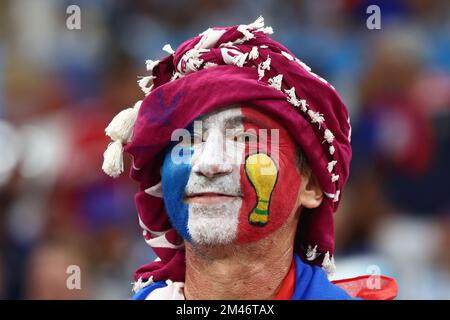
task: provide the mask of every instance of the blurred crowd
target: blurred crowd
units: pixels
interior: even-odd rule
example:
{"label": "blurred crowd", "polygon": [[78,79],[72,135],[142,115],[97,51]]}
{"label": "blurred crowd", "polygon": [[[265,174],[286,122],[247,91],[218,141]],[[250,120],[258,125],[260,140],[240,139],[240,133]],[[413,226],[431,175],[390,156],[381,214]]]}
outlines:
{"label": "blurred crowd", "polygon": [[[143,96],[136,82],[138,75],[145,73],[144,60],[165,57],[161,49],[168,42],[175,48],[184,40],[196,35],[211,26],[225,26],[252,22],[261,14],[274,29],[274,39],[281,42],[338,90],[349,108],[353,129],[352,135],[353,155],[351,175],[341,206],[336,215],[337,271],[335,278],[378,272],[395,277],[399,284],[399,299],[450,299],[450,85],[450,5],[449,1],[403,0],[378,1],[352,0],[266,0],[250,1],[228,0],[95,0],[3,0],[0,6],[0,299],[127,299],[131,294],[132,276],[135,268],[154,259],[154,254],[142,239],[133,200],[137,187],[127,176],[113,180],[101,173],[102,153],[108,142],[103,130],[115,114]],[[381,9],[381,30],[368,30],[366,7],[376,3]],[[66,8],[73,3],[81,8],[81,30],[68,30]],[[67,290],[67,268],[75,264],[81,269],[81,290]]]}

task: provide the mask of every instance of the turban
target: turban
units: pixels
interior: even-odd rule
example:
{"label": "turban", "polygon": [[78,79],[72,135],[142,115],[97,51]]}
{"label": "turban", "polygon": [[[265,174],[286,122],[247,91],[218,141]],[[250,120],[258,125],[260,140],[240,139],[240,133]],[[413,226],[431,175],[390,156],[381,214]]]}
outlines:
{"label": "turban", "polygon": [[183,241],[169,221],[159,189],[161,178],[160,170],[165,150],[171,141],[171,134],[175,129],[187,127],[193,120],[206,113],[220,108],[245,102],[277,118],[290,133],[303,152],[325,195],[319,208],[302,211],[295,247],[298,253],[308,263],[322,266],[331,273],[334,267],[334,237],[333,214],[337,209],[344,185],[348,177],[351,154],[350,137],[351,129],[347,110],[333,86],[316,74],[290,51],[269,36],[273,32],[271,27],[265,27],[262,16],[251,24],[222,28],[211,28],[197,36],[184,42],[174,52],[168,44],[162,49],[170,54],[159,61],[146,60],[149,74],[138,81],[146,97],[134,106],[119,113],[105,130],[112,140],[104,155],[103,171],[116,178],[123,170],[122,150],[132,156],[131,177],[140,183],[139,191],[135,197],[139,220],[146,242],[151,246],[158,257],[155,261],[139,268],[135,274],[135,290],[156,281],[165,280],[184,281],[185,271],[185,261]]}

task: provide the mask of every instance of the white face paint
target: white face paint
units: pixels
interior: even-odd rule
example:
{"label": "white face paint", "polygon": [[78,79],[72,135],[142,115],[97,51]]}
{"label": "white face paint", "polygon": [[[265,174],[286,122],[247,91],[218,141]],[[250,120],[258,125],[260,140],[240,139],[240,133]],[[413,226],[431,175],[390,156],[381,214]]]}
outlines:
{"label": "white face paint", "polygon": [[192,168],[187,185],[185,189],[186,200],[189,204],[189,210],[188,229],[193,243],[210,245],[229,244],[236,238],[239,214],[242,203],[242,195],[240,183],[240,163],[246,145],[241,141],[235,142],[233,138],[243,132],[243,125],[239,119],[242,115],[240,107],[226,109],[206,116],[201,119],[203,137],[196,137],[191,164]]}

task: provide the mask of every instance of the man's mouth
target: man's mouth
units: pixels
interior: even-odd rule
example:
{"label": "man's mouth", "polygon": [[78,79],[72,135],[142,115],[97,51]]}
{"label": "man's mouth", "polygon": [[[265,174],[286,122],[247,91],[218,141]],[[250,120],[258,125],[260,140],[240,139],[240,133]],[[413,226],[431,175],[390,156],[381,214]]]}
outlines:
{"label": "man's mouth", "polygon": [[195,193],[187,195],[186,194],[185,201],[188,203],[210,204],[213,204],[225,202],[234,200],[241,197],[240,195],[236,195],[220,193],[212,192],[206,192],[204,193]]}

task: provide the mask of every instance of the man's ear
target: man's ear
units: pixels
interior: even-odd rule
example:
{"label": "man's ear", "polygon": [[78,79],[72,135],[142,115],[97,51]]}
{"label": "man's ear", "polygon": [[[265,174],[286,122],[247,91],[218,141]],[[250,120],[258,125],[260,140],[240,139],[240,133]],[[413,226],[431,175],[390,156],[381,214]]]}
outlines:
{"label": "man's ear", "polygon": [[312,172],[311,168],[305,168],[301,174],[301,182],[299,194],[299,204],[304,207],[312,209],[318,207],[322,203],[323,197],[323,192],[316,178]]}

